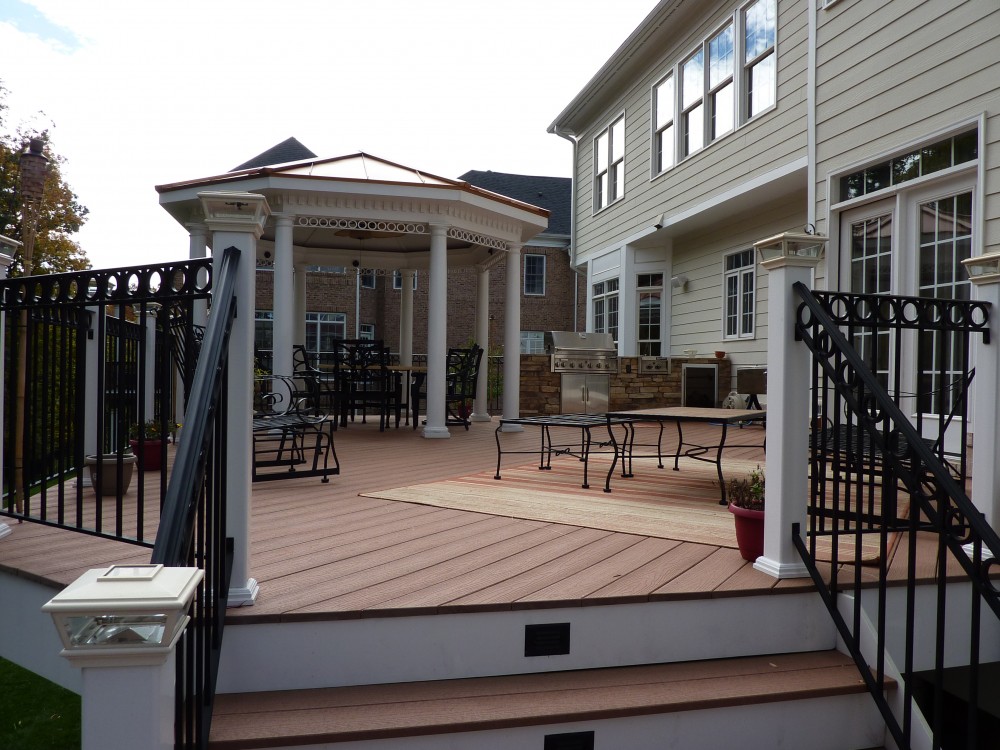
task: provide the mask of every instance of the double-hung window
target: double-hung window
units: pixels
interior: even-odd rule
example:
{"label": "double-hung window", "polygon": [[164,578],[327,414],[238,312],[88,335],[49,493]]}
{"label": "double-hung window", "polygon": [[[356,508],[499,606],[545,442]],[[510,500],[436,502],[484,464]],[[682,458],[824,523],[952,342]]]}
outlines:
{"label": "double-hung window", "polygon": [[777,19],[776,0],[758,0],[744,11],[744,74],[746,89],[746,115],[748,120],[776,103],[776,54],[775,50]]}
{"label": "double-hung window", "polygon": [[708,42],[708,99],[710,107],[709,140],[714,140],[732,131],[735,125],[735,86],[733,78],[734,40],[734,26],[730,23]]}
{"label": "double-hung window", "polygon": [[334,352],[334,342],[346,338],[346,314],[334,312],[307,312],[305,324],[305,344],[307,350],[319,354]]}
{"label": "double-hung window", "polygon": [[704,144],[704,51],[700,49],[682,64],[682,90],[681,97],[682,111],[681,115],[682,129],[682,152],[685,157],[702,148]]}
{"label": "double-hung window", "polygon": [[623,114],[598,135],[594,142],[595,174],[594,197],[594,210],[597,211],[618,200],[624,196],[625,119]]}
{"label": "double-hung window", "polygon": [[367,289],[376,289],[376,280],[375,282],[376,275],[373,269],[362,269],[359,271],[360,283],[360,287]]}
{"label": "double-hung window", "polygon": [[524,258],[523,287],[523,291],[525,295],[534,296],[545,296],[546,269],[546,256],[541,254],[525,254]]}
{"label": "double-hung window", "polygon": [[724,335],[725,339],[750,338],[754,337],[756,276],[754,252],[751,248],[725,256],[724,263]]}
{"label": "double-hung window", "polygon": [[654,175],[673,167],[675,160],[674,110],[675,105],[674,78],[672,73],[664,77],[654,88],[654,101],[653,105],[655,114],[654,125]]}
{"label": "double-hung window", "polygon": [[593,328],[595,332],[610,333],[615,341],[618,342],[618,313],[619,291],[619,280],[615,278],[593,284]]}

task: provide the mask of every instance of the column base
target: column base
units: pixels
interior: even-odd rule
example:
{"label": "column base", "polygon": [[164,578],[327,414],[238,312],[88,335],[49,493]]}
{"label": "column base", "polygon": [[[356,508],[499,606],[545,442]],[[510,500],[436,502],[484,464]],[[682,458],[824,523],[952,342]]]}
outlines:
{"label": "column base", "polygon": [[753,563],[753,568],[770,576],[781,579],[788,578],[798,578],[809,577],[809,572],[803,563],[783,563],[761,556]]}
{"label": "column base", "polygon": [[524,427],[520,424],[505,424],[501,426],[500,431],[505,433],[510,432],[524,432]]}
{"label": "column base", "polygon": [[12,533],[12,529],[8,524],[4,523],[0,523],[0,539],[4,538]]}
{"label": "column base", "polygon": [[422,436],[425,438],[438,439],[450,438],[451,436],[447,427],[435,427],[425,426],[422,432]]}
{"label": "column base", "polygon": [[490,413],[477,414],[479,413],[475,413],[470,416],[470,422],[490,422],[492,419]]}
{"label": "column base", "polygon": [[245,586],[236,588],[231,587],[227,601],[227,607],[232,608],[246,606],[252,606],[255,602],[260,590],[258,582],[254,578],[249,578]]}
{"label": "column base", "polygon": [[[972,542],[963,546],[964,550],[971,560],[972,559],[975,551]],[[990,550],[984,546],[981,553],[983,561],[993,558],[993,556]],[[2,529],[0,529],[0,537],[3,537]]]}

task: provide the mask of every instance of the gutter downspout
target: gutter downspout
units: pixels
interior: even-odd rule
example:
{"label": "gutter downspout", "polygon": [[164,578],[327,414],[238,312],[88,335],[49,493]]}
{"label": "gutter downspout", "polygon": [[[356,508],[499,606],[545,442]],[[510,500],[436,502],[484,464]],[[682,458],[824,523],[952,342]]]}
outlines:
{"label": "gutter downspout", "polygon": [[[571,270],[579,277],[581,273],[577,259],[576,239],[577,235],[577,215],[576,211],[578,184],[577,174],[578,164],[578,141],[575,135],[569,131],[562,130],[554,126],[549,128],[549,132],[567,140],[572,144],[573,152],[573,172],[571,182],[571,212],[570,243],[569,252]],[[573,310],[573,331],[578,332],[579,285],[578,280],[574,285]]]}

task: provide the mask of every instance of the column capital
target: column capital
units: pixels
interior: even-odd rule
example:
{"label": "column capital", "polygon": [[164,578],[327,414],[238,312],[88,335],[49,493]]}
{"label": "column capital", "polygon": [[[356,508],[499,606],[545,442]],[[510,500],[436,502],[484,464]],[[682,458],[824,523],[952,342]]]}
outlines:
{"label": "column capital", "polygon": [[251,233],[258,240],[262,234],[264,225],[270,212],[266,199],[263,195],[243,192],[205,191],[198,194],[206,217],[205,222],[209,229],[214,232],[222,231]]}
{"label": "column capital", "polygon": [[524,243],[512,242],[507,243],[506,251],[510,253],[516,252],[520,252],[524,245]]}
{"label": "column capital", "polygon": [[272,213],[271,216],[274,219],[277,226],[286,227],[292,226],[296,218],[296,214],[286,213]]}
{"label": "column capital", "polygon": [[445,235],[450,228],[450,225],[446,223],[438,223],[428,222],[428,226],[430,231],[431,236],[440,236]]}

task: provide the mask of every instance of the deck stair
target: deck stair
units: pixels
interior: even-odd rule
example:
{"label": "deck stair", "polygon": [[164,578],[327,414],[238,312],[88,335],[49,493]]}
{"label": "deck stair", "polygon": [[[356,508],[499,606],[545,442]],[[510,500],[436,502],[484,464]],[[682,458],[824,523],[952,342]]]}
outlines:
{"label": "deck stair", "polygon": [[720,747],[724,746],[759,747],[867,748],[880,743],[878,722],[860,718],[871,715],[870,700],[851,660],[835,650],[550,673],[287,691],[218,695],[211,742],[213,750],[339,745],[346,748],[435,748]]}

